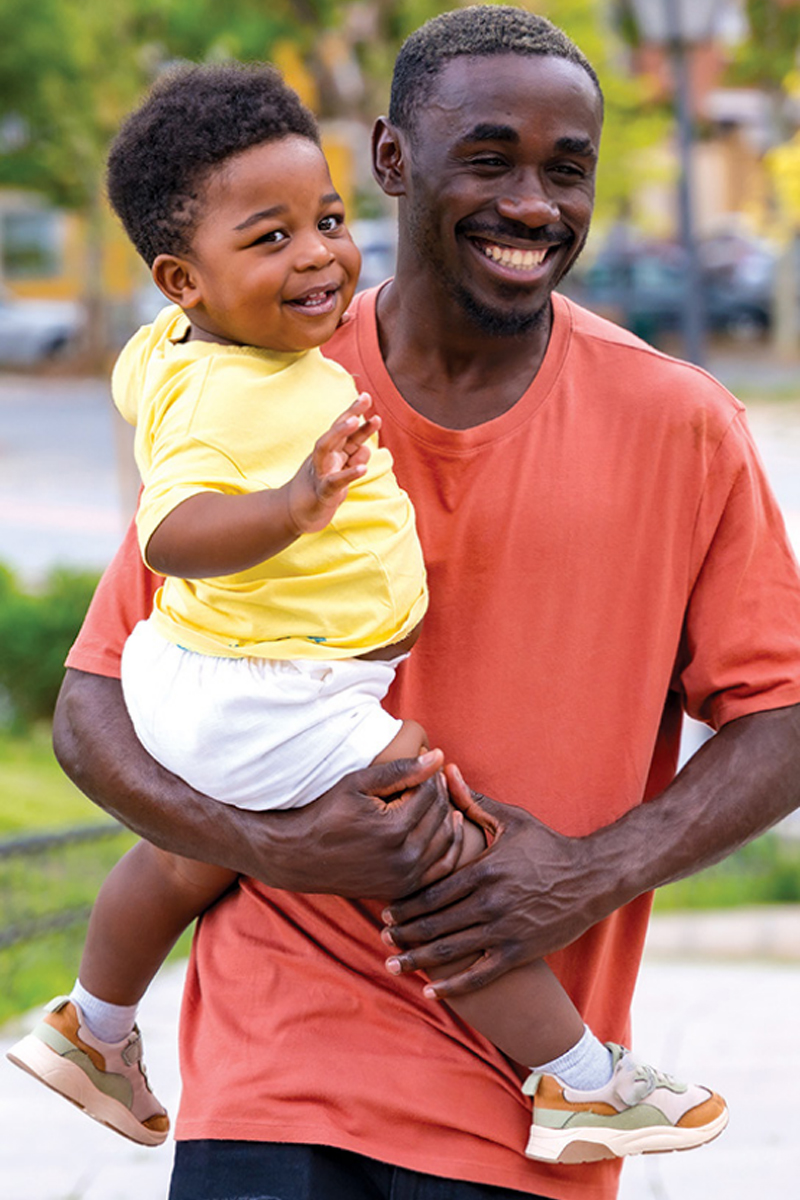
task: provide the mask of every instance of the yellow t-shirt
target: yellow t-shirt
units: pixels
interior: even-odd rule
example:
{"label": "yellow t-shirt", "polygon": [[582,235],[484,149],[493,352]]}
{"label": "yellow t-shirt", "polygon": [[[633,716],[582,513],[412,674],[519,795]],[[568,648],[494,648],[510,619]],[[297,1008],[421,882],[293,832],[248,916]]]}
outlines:
{"label": "yellow t-shirt", "polygon": [[[247,493],[284,484],[295,474],[318,438],[357,395],[351,375],[316,350],[290,354],[199,341],[181,342],[189,323],[180,308],[169,307],[134,336],[120,355],[111,380],[115,402],[125,419],[136,426],[135,456],[145,486],[136,521],[142,553],[155,529],[175,506],[197,492]],[[345,658],[400,641],[420,622],[427,605],[425,574],[411,503],[393,476],[391,455],[374,440],[366,475],[353,484],[330,525],[318,533],[305,534],[284,551],[246,572],[197,581],[170,577],[156,596],[154,620],[163,636],[188,649],[221,657]]]}

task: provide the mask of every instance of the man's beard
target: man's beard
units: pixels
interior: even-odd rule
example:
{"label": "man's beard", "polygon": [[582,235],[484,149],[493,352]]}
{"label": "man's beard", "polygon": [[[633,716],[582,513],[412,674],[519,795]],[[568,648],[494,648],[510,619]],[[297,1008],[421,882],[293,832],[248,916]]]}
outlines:
{"label": "man's beard", "polygon": [[463,286],[450,280],[445,280],[449,290],[468,318],[482,334],[493,337],[520,337],[544,326],[549,318],[550,304],[549,300],[535,311],[523,312],[497,309],[479,301]]}

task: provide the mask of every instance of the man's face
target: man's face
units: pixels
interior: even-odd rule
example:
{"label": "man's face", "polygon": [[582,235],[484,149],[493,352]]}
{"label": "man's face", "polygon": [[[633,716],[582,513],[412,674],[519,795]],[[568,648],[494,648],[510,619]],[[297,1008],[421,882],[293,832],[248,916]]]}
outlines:
{"label": "man's face", "polygon": [[550,294],[577,259],[587,237],[593,207],[596,166],[602,123],[601,100],[591,78],[578,66],[558,57],[507,55],[456,58],[446,65],[435,81],[433,94],[418,114],[414,128],[404,139],[412,161],[406,163],[404,219],[417,270],[429,273],[484,332],[503,336],[522,333],[547,319]]}

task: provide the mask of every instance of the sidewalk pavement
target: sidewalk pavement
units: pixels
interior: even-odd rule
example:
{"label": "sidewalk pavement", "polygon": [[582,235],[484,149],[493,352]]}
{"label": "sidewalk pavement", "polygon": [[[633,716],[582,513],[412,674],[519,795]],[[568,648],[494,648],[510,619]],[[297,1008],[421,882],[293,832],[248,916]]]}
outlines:
{"label": "sidewalk pavement", "polygon": [[[750,1200],[756,1195],[785,1200],[798,1193],[800,1142],[793,1120],[800,1094],[800,905],[697,915],[667,915],[654,918],[634,1007],[634,1043],[640,1056],[677,1075],[715,1086],[730,1102],[730,1128],[714,1143],[693,1153],[656,1155],[626,1161],[618,1200]],[[0,1197],[4,1200],[165,1200],[171,1165],[171,1148],[144,1149],[117,1137],[41,1087],[0,1057]],[[176,1033],[183,968],[179,966],[164,969],[143,1002],[141,1020],[146,1036],[150,1076],[163,1102],[175,1113],[179,1094]],[[39,1018],[36,1012],[0,1030],[0,1055]]]}

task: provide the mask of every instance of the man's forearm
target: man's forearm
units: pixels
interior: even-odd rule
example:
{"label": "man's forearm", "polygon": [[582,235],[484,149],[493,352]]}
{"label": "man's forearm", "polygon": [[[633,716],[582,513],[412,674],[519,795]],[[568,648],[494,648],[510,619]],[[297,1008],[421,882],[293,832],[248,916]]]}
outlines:
{"label": "man's forearm", "polygon": [[731,722],[702,747],[660,797],[629,812],[622,820],[588,839],[601,862],[609,854],[614,858],[619,900],[623,901],[711,866],[768,829],[800,806],[800,705],[753,714]]}
{"label": "man's forearm", "polygon": [[144,750],[135,735],[124,702],[118,680],[68,670],[58,701],[53,724],[53,744],[57,759],[68,776],[96,804],[145,839],[165,850],[246,873],[248,849],[242,842],[242,831],[237,827],[240,810],[229,809],[194,791],[188,784],[167,772]]}
{"label": "man's forearm", "polygon": [[291,891],[328,893],[357,898],[384,898],[406,894],[447,872],[457,859],[460,835],[444,787],[436,781],[442,756],[434,754],[404,763],[388,763],[353,774],[308,807],[256,813],[226,805],[197,792],[156,763],[139,743],[127,713],[119,680],[68,670],[54,718],[54,750],[65,772],[90,799],[142,837],[166,850],[252,876],[271,886]]}

